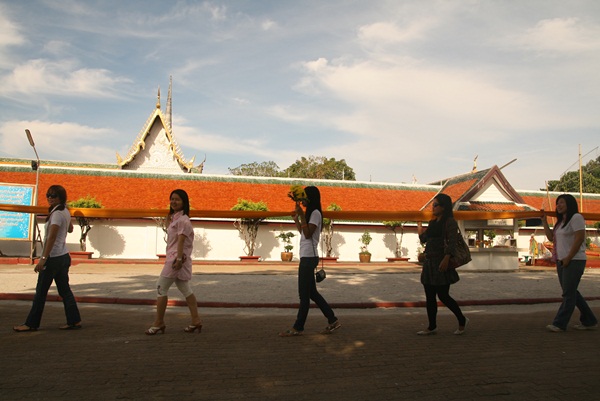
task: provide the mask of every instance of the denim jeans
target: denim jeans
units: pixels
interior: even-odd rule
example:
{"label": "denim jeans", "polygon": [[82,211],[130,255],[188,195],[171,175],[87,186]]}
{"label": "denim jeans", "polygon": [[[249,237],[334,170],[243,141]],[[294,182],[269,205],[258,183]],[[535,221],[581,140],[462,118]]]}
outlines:
{"label": "denim jeans", "polygon": [[319,257],[302,257],[300,260],[298,276],[298,287],[300,302],[300,306],[297,314],[297,318],[293,328],[298,331],[303,331],[310,307],[310,300],[313,300],[327,319],[329,324],[334,323],[337,319],[333,311],[327,302],[320,294],[317,290],[315,278],[315,269],[319,262]]}
{"label": "denim jeans", "polygon": [[563,267],[560,261],[557,262],[557,271],[558,277],[562,290],[562,302],[554,319],[553,325],[561,329],[566,330],[571,317],[576,306],[580,311],[580,322],[585,326],[591,326],[598,323],[597,319],[583,297],[577,289],[585,269],[586,260],[572,260],[567,267]]}
{"label": "denim jeans", "polygon": [[71,261],[69,253],[61,256],[48,258],[45,265],[45,269],[38,273],[38,279],[32,307],[25,323],[28,326],[35,329],[39,328],[48,292],[53,280],[56,284],[60,297],[62,298],[67,321],[67,324],[72,325],[79,323],[81,319],[77,305],[73,294],[69,285],[69,278],[68,274]]}

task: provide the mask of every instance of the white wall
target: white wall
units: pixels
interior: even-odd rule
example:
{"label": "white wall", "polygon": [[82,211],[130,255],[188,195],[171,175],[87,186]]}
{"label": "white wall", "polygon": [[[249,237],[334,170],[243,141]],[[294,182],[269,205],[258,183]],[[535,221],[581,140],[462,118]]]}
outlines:
{"label": "white wall", "polygon": [[[87,241],[87,251],[93,252],[93,258],[122,259],[156,259],[158,254],[164,254],[166,244],[163,238],[163,230],[151,219],[121,220],[110,220],[104,219],[93,222]],[[193,256],[195,260],[236,261],[244,254],[244,242],[235,228],[232,220],[194,220],[195,241]],[[334,227],[333,250],[339,261],[357,261],[361,243],[358,241],[365,229],[369,230],[373,239],[369,247],[374,262],[383,262],[394,255],[394,240],[392,231],[380,224],[336,222]],[[255,254],[265,261],[278,261],[284,244],[276,237],[280,230],[296,232],[295,226],[288,221],[265,221],[259,229]],[[415,261],[420,247],[415,224],[406,224],[402,245],[402,256]],[[517,248],[521,257],[528,254],[530,236],[533,232],[538,243],[543,243],[546,239],[541,228],[522,228],[517,237]],[[0,241],[0,251],[9,256],[29,256],[30,243],[25,241]],[[79,251],[80,228],[75,222],[75,229],[67,238],[69,251]],[[294,260],[297,260],[299,247],[299,235],[292,238]],[[597,245],[598,241],[596,230],[588,230],[588,234]],[[503,236],[499,234],[496,238],[497,245],[503,240]],[[39,221],[43,239],[45,226]],[[320,249],[320,256],[325,253]],[[38,245],[38,253],[42,249]]]}

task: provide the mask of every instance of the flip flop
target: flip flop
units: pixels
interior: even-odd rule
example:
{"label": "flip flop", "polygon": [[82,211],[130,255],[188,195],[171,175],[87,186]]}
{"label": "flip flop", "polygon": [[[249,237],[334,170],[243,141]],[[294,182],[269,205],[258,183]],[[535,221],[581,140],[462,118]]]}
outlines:
{"label": "flip flop", "polygon": [[18,326],[14,326],[13,329],[16,332],[24,332],[37,331],[37,328],[34,328],[27,326],[23,324],[23,325]]}
{"label": "flip flop", "polygon": [[82,326],[81,324],[67,325],[69,324],[59,327],[60,330],[77,330],[82,328]]}

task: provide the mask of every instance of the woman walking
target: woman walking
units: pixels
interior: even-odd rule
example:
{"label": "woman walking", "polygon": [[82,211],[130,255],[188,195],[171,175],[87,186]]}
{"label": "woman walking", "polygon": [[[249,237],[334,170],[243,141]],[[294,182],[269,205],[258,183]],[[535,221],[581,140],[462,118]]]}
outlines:
{"label": "woman walking", "polygon": [[20,332],[36,331],[40,325],[48,291],[53,281],[56,283],[58,292],[63,302],[67,323],[59,328],[65,330],[78,329],[82,328],[80,315],[75,298],[69,284],[69,271],[71,260],[66,244],[67,233],[74,231],[71,222],[71,216],[66,206],[67,194],[65,188],[59,185],[51,185],[48,190],[46,196],[49,206],[49,214],[46,220],[42,254],[34,269],[38,276],[36,291],[30,312],[24,324],[13,327],[13,331]]}
{"label": "woman walking", "polygon": [[191,324],[184,328],[185,332],[192,333],[196,331],[201,332],[202,324],[198,314],[197,301],[190,284],[192,276],[192,262],[191,255],[193,248],[194,232],[189,216],[190,205],[187,193],[181,189],[176,189],[170,193],[170,209],[167,219],[167,236],[166,259],[164,266],[157,283],[157,303],[155,320],[151,327],[146,330],[146,335],[154,335],[160,332],[164,334],[166,327],[164,320],[168,299],[168,292],[173,282],[185,298],[191,315]]}
{"label": "woman walking", "polygon": [[[328,324],[321,334],[330,334],[342,326],[330,306],[316,288],[315,271],[319,262],[319,257],[317,252],[323,221],[320,194],[318,188],[314,186],[309,186],[304,188],[305,198],[296,201],[295,211],[292,216],[301,235],[300,244],[300,260],[298,272],[298,288],[300,304],[296,320],[292,328],[278,334],[282,337],[300,336],[303,332],[310,305],[310,300],[314,301],[328,320]],[[306,207],[306,212],[302,207]]]}
{"label": "woman walking", "polygon": [[576,200],[572,195],[564,194],[558,197],[556,201],[556,214],[557,222],[552,231],[549,227],[545,211],[542,220],[544,230],[548,240],[552,241],[556,257],[557,274],[562,291],[562,302],[552,324],[545,327],[552,332],[565,332],[576,306],[580,312],[580,323],[572,327],[579,330],[592,330],[598,327],[597,319],[584,298],[577,289],[585,269],[586,262],[585,245],[585,221],[582,215],[578,213],[578,205]]}
{"label": "woman walking", "polygon": [[421,222],[418,222],[418,230],[420,241],[426,244],[424,261],[421,276],[421,282],[425,290],[428,321],[428,329],[416,333],[420,335],[433,335],[437,333],[437,303],[436,296],[456,317],[458,321],[458,329],[453,332],[456,336],[464,333],[469,320],[463,315],[458,303],[449,295],[450,285],[459,281],[459,276],[456,270],[448,268],[450,257],[455,254],[458,236],[458,226],[456,221],[453,217],[452,204],[451,198],[445,194],[438,194],[434,199],[432,204],[434,219],[429,221],[427,229],[423,229]]}

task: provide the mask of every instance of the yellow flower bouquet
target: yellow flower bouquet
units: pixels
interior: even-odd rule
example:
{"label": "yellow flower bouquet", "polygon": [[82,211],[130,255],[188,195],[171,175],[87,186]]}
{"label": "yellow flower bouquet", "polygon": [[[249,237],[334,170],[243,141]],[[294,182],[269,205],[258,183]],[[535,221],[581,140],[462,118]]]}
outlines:
{"label": "yellow flower bouquet", "polygon": [[293,185],[288,193],[288,197],[294,201],[295,202],[307,201],[307,197],[305,192],[302,186],[298,185]]}

